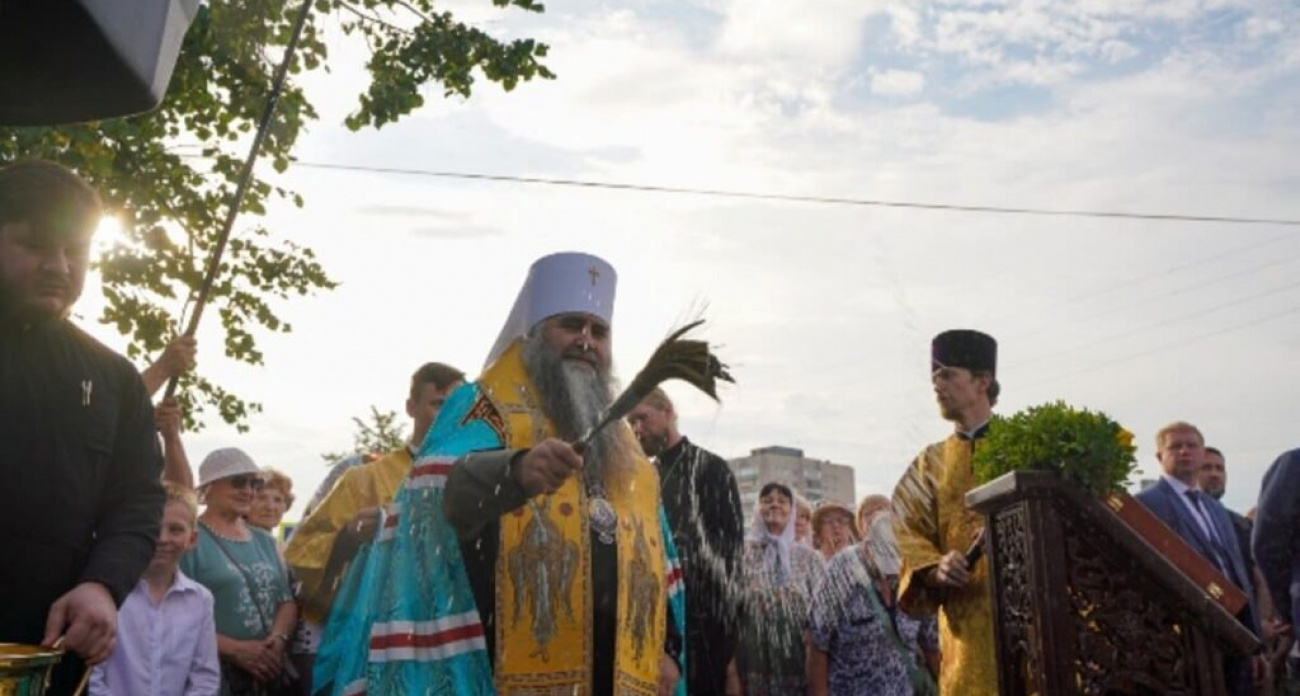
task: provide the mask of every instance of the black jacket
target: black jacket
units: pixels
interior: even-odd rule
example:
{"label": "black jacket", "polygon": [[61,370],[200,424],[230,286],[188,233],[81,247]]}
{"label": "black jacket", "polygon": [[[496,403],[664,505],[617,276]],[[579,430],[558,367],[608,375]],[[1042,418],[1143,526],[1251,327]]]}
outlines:
{"label": "black jacket", "polygon": [[1253,550],[1256,562],[1268,584],[1279,617],[1295,626],[1300,623],[1300,532],[1300,465],[1300,448],[1280,455],[1264,475],[1253,530]]}
{"label": "black jacket", "polygon": [[163,493],[159,479],[162,463],[151,406],[138,373],[126,359],[110,350],[65,320],[29,325],[0,322],[0,545],[7,559],[0,566],[0,640],[36,644],[42,637],[49,608],[60,596],[82,581],[96,581],[107,587],[119,606],[134,586],[151,558],[160,527]]}

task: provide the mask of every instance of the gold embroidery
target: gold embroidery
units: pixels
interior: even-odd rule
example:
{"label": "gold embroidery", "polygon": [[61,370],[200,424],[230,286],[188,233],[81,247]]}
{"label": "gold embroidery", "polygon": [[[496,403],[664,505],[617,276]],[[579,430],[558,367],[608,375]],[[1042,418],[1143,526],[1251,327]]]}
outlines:
{"label": "gold embroidery", "polygon": [[652,633],[660,596],[660,579],[653,574],[651,562],[651,550],[646,538],[643,521],[636,519],[635,526],[636,534],[634,544],[633,558],[630,565],[632,572],[627,584],[630,599],[629,614],[630,631],[633,642],[635,660],[639,661],[643,658],[648,638]]}
{"label": "gold embroidery", "polygon": [[[495,590],[497,612],[494,681],[501,696],[606,696],[591,693],[593,649],[591,632],[592,600],[591,547],[585,494],[579,477],[569,477],[554,494],[535,497],[526,505],[502,516]],[[658,480],[654,467],[639,456],[623,481],[609,487],[610,499],[622,521],[642,521],[638,534],[630,525],[620,525],[617,536],[618,580],[618,633],[614,647],[614,694],[620,696],[654,696],[666,621],[665,567],[658,513]],[[483,373],[478,387],[504,421],[506,449],[528,448],[555,434],[542,412],[520,356],[520,344],[516,344]],[[625,424],[616,424],[629,452],[636,452],[635,438]],[[634,624],[641,636],[633,637]]]}
{"label": "gold embroidery", "polygon": [[481,390],[475,402],[459,424],[466,425],[475,420],[481,420],[493,430],[501,441],[505,442],[508,438],[507,426],[505,421],[487,393]]}
{"label": "gold embroidery", "polygon": [[579,563],[579,549],[576,543],[564,539],[562,532],[550,517],[551,497],[543,497],[523,531],[523,542],[507,554],[508,571],[514,600],[513,605],[512,626],[517,626],[523,614],[524,602],[528,603],[532,618],[530,629],[538,647],[529,657],[539,657],[544,663],[549,661],[549,643],[556,633],[556,608],[562,609],[569,626],[576,625],[571,596],[573,582]]}

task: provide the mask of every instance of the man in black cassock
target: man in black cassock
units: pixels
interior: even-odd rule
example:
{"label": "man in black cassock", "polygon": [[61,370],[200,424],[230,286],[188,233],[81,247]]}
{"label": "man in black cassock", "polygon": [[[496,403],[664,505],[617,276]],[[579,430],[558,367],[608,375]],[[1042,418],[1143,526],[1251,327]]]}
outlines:
{"label": "man in black cassock", "polygon": [[687,623],[687,686],[690,696],[722,696],[726,691],[726,675],[737,645],[740,605],[740,574],[743,543],[743,514],[736,480],[724,459],[694,444],[679,432],[675,407],[662,388],[654,390],[627,418],[646,454],[654,458],[660,474],[663,505],[680,556],[686,583]]}
{"label": "man in black cassock", "polygon": [[0,168],[0,444],[0,545],[7,557],[0,565],[0,641],[51,645],[62,636],[69,652],[55,672],[50,695],[71,694],[86,661],[93,664],[106,660],[114,645],[117,609],[152,558],[165,497],[159,480],[162,464],[152,410],[139,374],[130,363],[77,328],[66,318],[82,290],[89,259],[89,244],[103,212],[98,195],[75,173],[46,161],[25,161]]}

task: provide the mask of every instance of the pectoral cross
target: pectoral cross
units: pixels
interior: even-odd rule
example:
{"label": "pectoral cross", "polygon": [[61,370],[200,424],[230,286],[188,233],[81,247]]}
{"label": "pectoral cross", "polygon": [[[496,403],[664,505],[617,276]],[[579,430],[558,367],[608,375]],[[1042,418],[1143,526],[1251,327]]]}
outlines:
{"label": "pectoral cross", "polygon": [[93,381],[89,380],[83,380],[81,384],[82,390],[82,405],[86,407],[90,406],[93,389]]}
{"label": "pectoral cross", "polygon": [[597,284],[597,281],[600,275],[599,271],[594,265],[587,271],[591,278],[591,282],[593,287]]}

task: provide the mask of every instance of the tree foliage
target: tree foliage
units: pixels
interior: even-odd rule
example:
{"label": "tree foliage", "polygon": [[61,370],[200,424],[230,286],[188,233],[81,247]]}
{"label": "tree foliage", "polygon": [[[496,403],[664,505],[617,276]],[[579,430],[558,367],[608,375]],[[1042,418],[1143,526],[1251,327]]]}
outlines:
{"label": "tree foliage", "polygon": [[351,418],[356,428],[353,434],[353,447],[351,451],[325,453],[320,456],[328,463],[334,463],[354,454],[371,454],[380,455],[403,447],[407,440],[403,425],[398,420],[398,415],[395,411],[381,412],[372,404],[368,420],[358,417]]}
{"label": "tree foliage", "polygon": [[[156,111],[134,117],[55,127],[0,128],[0,163],[28,157],[46,158],[74,168],[95,186],[126,228],[130,241],[107,252],[98,259],[107,305],[100,319],[129,337],[128,356],[138,359],[156,355],[180,330],[213,249],[249,143],[269,93],[274,70],[290,37],[299,0],[239,0],[204,3],[186,37],[166,98]],[[554,77],[542,63],[548,47],[531,39],[499,40],[435,7],[433,0],[306,0],[315,2],[260,157],[278,173],[291,167],[293,147],[304,126],[318,115],[295,78],[328,67],[326,33],[335,28],[369,46],[369,82],[345,123],[352,130],[391,124],[423,105],[428,84],[441,85],[443,96],[468,97],[480,76],[509,90],[524,80]],[[336,285],[308,247],[278,238],[257,222],[271,201],[281,199],[302,207],[302,196],[255,176],[242,207],[206,313],[219,315],[227,357],[257,366],[264,362],[256,338],[262,332],[290,333],[292,326],[279,315],[283,300],[332,288]],[[261,409],[198,373],[184,377],[182,398],[191,419],[210,406],[227,422],[246,430],[249,415]],[[495,5],[539,12],[544,6],[532,0],[491,0]]]}

